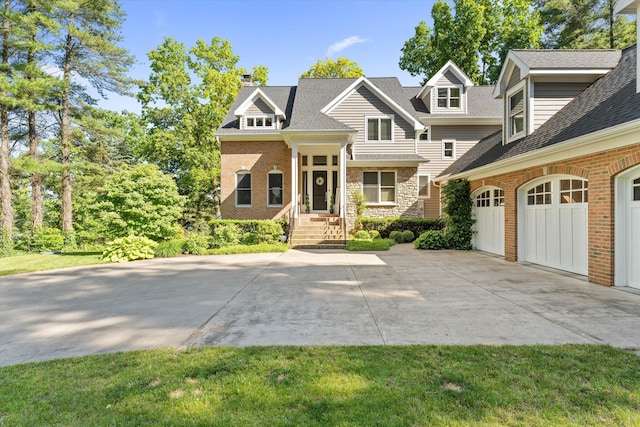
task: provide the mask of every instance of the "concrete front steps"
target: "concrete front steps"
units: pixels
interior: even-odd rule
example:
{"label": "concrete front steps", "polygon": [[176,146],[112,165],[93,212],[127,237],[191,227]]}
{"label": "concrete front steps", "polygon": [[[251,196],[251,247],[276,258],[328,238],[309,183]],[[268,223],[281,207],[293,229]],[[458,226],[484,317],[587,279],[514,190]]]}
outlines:
{"label": "concrete front steps", "polygon": [[289,247],[296,249],[343,249],[346,242],[346,237],[341,218],[336,214],[301,214],[297,224],[294,228],[289,241]]}

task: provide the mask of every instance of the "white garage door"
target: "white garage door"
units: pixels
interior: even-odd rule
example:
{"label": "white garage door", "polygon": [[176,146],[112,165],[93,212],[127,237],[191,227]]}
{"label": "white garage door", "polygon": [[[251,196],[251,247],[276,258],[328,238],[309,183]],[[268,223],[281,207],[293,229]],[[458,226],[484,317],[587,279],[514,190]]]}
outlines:
{"label": "white garage door", "polygon": [[474,216],[476,221],[474,227],[474,232],[472,244],[474,249],[494,253],[500,255],[504,255],[504,190],[494,187],[490,188],[484,187],[474,193]]}
{"label": "white garage door", "polygon": [[616,181],[616,276],[616,286],[628,286],[640,289],[640,172],[636,168],[631,175],[627,174]]}
{"label": "white garage door", "polygon": [[520,242],[519,246],[522,260],[583,275],[588,275],[587,227],[588,203],[588,181],[574,177],[559,176],[538,180],[521,191],[520,204],[524,209],[520,216],[521,224],[519,228]]}

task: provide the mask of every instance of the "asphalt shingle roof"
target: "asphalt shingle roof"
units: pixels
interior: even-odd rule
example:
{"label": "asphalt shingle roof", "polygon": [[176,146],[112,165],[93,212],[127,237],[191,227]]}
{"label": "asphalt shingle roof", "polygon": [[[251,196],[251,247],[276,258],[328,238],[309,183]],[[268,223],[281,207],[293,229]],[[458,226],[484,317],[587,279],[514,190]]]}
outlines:
{"label": "asphalt shingle roof", "polygon": [[502,141],[502,131],[491,135],[478,143],[440,175],[456,174],[547,147],[611,127],[640,119],[640,95],[636,91],[636,83],[637,73],[636,68],[637,46],[633,46],[622,51],[620,62],[614,69],[591,85],[529,136],[503,146]]}
{"label": "asphalt shingle roof", "polygon": [[605,68],[612,68],[616,66],[620,59],[620,50],[512,50],[512,53],[525,63],[530,69],[582,69]]}

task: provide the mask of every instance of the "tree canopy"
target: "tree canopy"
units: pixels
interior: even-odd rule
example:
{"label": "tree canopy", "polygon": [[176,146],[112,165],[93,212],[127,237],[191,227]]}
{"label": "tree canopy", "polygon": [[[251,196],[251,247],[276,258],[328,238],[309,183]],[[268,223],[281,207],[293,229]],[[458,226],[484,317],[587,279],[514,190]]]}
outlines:
{"label": "tree canopy", "polygon": [[452,60],[477,84],[493,83],[497,80],[502,62],[511,48],[538,48],[543,29],[538,14],[533,7],[533,0],[453,0],[453,10],[448,2],[437,0],[432,9],[433,27],[428,27],[424,20],[416,26],[414,36],[404,43],[399,64],[401,69],[408,71],[413,76],[424,75],[423,84],[440,69],[447,61]]}
{"label": "tree canopy", "polygon": [[323,60],[319,60],[307,71],[302,74],[300,78],[357,78],[363,76],[364,74],[360,66],[355,62],[344,57],[340,57],[335,61],[329,58]]}

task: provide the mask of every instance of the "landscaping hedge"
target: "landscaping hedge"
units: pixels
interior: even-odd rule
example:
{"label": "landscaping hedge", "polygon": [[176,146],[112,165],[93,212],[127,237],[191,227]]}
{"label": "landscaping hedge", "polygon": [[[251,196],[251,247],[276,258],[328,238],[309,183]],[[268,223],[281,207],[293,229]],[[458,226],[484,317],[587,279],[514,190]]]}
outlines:
{"label": "landscaping hedge", "polygon": [[418,236],[426,231],[443,229],[445,224],[443,220],[439,219],[407,218],[388,217],[383,218],[363,218],[362,223],[363,229],[369,231],[374,230],[379,232],[382,238],[388,238],[392,231],[397,231],[402,232],[406,230],[409,230],[413,232],[414,236]]}
{"label": "landscaping hedge", "polygon": [[226,224],[235,224],[241,231],[241,235],[248,233],[254,233],[259,232],[260,229],[270,227],[274,224],[280,225],[283,234],[287,234],[288,230],[288,222],[282,218],[278,220],[214,220],[209,223],[212,235],[214,234],[217,227]]}

